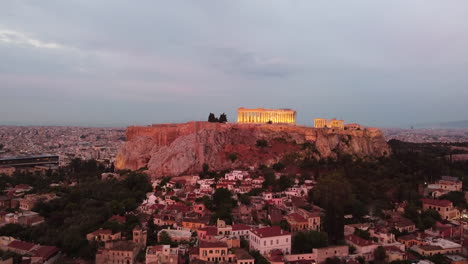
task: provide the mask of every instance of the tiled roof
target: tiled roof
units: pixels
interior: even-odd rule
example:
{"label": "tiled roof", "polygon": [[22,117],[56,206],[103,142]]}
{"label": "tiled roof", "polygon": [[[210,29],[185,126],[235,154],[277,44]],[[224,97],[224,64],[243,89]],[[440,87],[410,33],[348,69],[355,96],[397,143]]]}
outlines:
{"label": "tiled roof", "polygon": [[206,231],[206,234],[210,236],[216,236],[217,234],[217,229],[218,231],[217,227],[209,226],[201,228],[198,229],[199,232]]}
{"label": "tiled roof", "polygon": [[447,207],[452,206],[452,202],[448,200],[439,200],[426,198],[422,198],[424,199],[421,199],[422,203],[436,206]]}
{"label": "tiled roof", "polygon": [[121,223],[125,223],[126,221],[126,217],[117,215],[112,216],[109,220],[110,221],[115,221]]}
{"label": "tiled roof", "polygon": [[232,231],[244,230],[248,230],[252,228],[251,227],[247,225],[243,224],[233,224],[232,227]]}
{"label": "tiled roof", "polygon": [[279,226],[270,226],[272,227],[268,227],[256,229],[250,231],[259,237],[263,238],[268,237],[273,237],[278,236],[289,235],[290,233],[281,229]]}
{"label": "tiled roof", "polygon": [[38,249],[34,250],[34,255],[42,258],[47,260],[48,259],[53,256],[57,253],[59,252],[59,248],[58,248],[54,246],[40,246]]}
{"label": "tiled roof", "polygon": [[18,240],[14,240],[9,244],[8,245],[9,248],[13,248],[23,250],[28,251],[35,247],[35,244],[30,243]]}
{"label": "tiled roof", "polygon": [[214,242],[200,241],[199,246],[199,248],[218,248],[227,247],[227,244],[223,242],[217,241],[218,242]]}
{"label": "tiled roof", "polygon": [[345,238],[345,240],[350,242],[358,246],[362,246],[361,247],[365,246],[369,246],[374,244],[373,241],[367,240],[364,239],[360,237],[353,234],[349,235],[348,234]]}
{"label": "tiled roof", "polygon": [[293,213],[291,214],[290,214],[286,216],[287,218],[292,220],[296,222],[307,222],[307,219],[306,219],[301,215],[297,213]]}

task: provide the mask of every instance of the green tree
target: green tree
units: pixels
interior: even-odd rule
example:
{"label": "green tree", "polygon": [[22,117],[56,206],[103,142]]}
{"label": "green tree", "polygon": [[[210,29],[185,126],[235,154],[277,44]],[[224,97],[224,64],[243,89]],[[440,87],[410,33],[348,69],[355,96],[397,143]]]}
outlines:
{"label": "green tree", "polygon": [[467,208],[466,207],[466,201],[464,192],[458,191],[452,191],[440,197],[440,199],[446,199],[452,202],[454,206]]}
{"label": "green tree", "polygon": [[255,264],[270,264],[270,262],[262,255],[261,255],[259,251],[250,251],[249,253],[255,260]]}
{"label": "green tree", "polygon": [[219,122],[222,123],[226,123],[228,121],[227,118],[226,114],[224,113],[220,115]]}
{"label": "green tree", "polygon": [[295,233],[292,239],[292,243],[293,253],[310,253],[313,248],[319,248],[328,246],[328,238],[327,233],[309,230],[310,231],[303,231]]}
{"label": "green tree", "polygon": [[325,264],[341,264],[341,260],[337,257],[332,257],[334,258],[328,258],[325,260]]}
{"label": "green tree", "polygon": [[273,164],[272,168],[276,171],[280,171],[284,169],[285,167],[285,165],[283,163],[279,162],[274,164]]}
{"label": "green tree", "polygon": [[329,236],[330,243],[336,244],[344,239],[344,208],[346,204],[352,202],[353,199],[351,187],[346,178],[345,179],[341,173],[335,173],[320,177],[316,186],[312,191],[313,201],[326,210],[324,226]]}
{"label": "green tree", "polygon": [[285,190],[293,185],[293,181],[291,177],[290,176],[282,175],[279,179],[277,183],[277,191],[281,191],[280,192]]}
{"label": "green tree", "polygon": [[386,263],[387,256],[385,248],[381,246],[378,246],[374,251],[374,263],[377,264],[381,264]]}
{"label": "green tree", "polygon": [[256,141],[256,146],[260,148],[263,148],[268,146],[268,144],[267,140],[263,139],[260,139]]}
{"label": "green tree", "polygon": [[231,162],[235,162],[238,158],[238,154],[236,153],[230,153],[228,154],[228,158]]}
{"label": "green tree", "polygon": [[214,113],[210,113],[208,118],[208,122],[218,122],[219,120],[215,117]]}
{"label": "green tree", "polygon": [[172,239],[169,234],[165,231],[161,231],[158,236],[158,244],[165,245],[171,245],[172,243]]}

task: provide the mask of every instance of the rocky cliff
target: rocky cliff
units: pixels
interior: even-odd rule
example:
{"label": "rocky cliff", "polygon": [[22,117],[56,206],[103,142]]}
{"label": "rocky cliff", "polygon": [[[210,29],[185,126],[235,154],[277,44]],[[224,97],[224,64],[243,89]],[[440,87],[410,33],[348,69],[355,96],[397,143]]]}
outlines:
{"label": "rocky cliff", "polygon": [[[368,128],[361,130],[318,129],[310,127],[292,125],[219,123],[199,122],[190,122],[181,124],[162,124],[145,127],[129,127],[126,132],[127,141],[119,151],[115,164],[117,169],[129,169],[133,170],[146,167],[151,177],[174,176],[188,174],[196,174],[200,172],[204,163],[208,164],[211,170],[219,170],[264,164],[269,165],[276,163],[287,154],[303,152],[301,144],[310,141],[315,147],[314,155],[319,158],[336,157],[337,152],[345,153],[364,158],[388,155],[390,150],[380,130],[373,128]],[[263,148],[255,146],[259,138],[268,141],[268,146]]]}

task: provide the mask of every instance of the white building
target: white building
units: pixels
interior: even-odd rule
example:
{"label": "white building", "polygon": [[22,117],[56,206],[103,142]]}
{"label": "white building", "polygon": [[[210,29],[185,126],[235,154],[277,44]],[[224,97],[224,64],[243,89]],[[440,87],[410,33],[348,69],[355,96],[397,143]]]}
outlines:
{"label": "white building", "polygon": [[250,230],[249,240],[249,244],[250,250],[257,250],[264,255],[268,253],[273,250],[281,250],[285,254],[291,254],[291,234],[283,230],[278,226],[271,226],[273,227],[268,227]]}

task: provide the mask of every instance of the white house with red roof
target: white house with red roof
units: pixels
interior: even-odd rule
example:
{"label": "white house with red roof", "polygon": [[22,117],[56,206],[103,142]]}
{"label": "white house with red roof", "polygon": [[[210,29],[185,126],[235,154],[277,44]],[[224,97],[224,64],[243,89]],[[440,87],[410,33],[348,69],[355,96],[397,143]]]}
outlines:
{"label": "white house with red roof", "polygon": [[249,240],[249,244],[250,250],[258,250],[261,254],[265,255],[274,250],[279,250],[283,252],[283,254],[291,254],[291,234],[288,232],[283,230],[278,226],[272,226],[256,229],[250,230]]}

